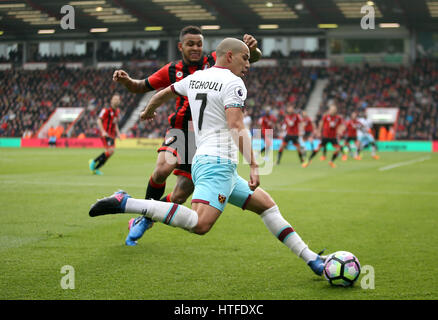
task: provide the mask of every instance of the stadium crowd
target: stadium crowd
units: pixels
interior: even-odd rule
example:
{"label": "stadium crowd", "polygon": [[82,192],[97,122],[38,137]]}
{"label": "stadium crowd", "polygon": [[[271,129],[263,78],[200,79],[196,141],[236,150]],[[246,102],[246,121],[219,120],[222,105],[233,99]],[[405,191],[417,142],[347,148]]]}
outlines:
{"label": "stadium crowd", "polygon": [[334,101],[338,107],[338,112],[346,118],[354,111],[359,112],[364,110],[368,107],[399,107],[400,111],[396,131],[396,140],[427,140],[438,139],[438,61],[433,59],[424,58],[417,60],[411,67],[372,67],[366,64],[363,68],[351,67],[332,67],[328,69],[328,85],[323,92],[323,99],[317,116],[318,120],[326,110],[329,102]]}
{"label": "stadium crowd", "polygon": [[0,63],[5,63],[9,62],[14,63],[18,63],[22,62],[22,52],[19,50],[10,50],[7,56],[0,56]]}
{"label": "stadium crowd", "polygon": [[[253,67],[245,80],[248,89],[247,110],[252,119],[253,128],[257,127],[257,120],[269,110],[278,118],[274,133],[280,133],[281,122],[287,105],[292,103],[298,111],[305,107],[315,82],[319,78],[328,78],[329,82],[323,93],[323,100],[316,118],[317,122],[326,110],[328,103],[333,100],[338,106],[339,113],[347,118],[354,111],[361,111],[369,107],[401,107],[396,132],[396,139],[432,140],[438,138],[438,70],[437,60],[423,58],[409,67],[373,67],[366,65],[362,68],[345,66],[336,66],[325,68],[289,66],[286,60],[280,60],[277,67]],[[120,85],[111,80],[113,70],[88,68],[73,70],[62,67],[57,67],[44,71],[27,71],[16,69],[0,71],[0,81],[4,84],[0,88],[0,136],[20,137],[34,135],[57,107],[86,107],[85,112],[75,124],[68,134],[73,137],[83,135],[90,137],[99,136],[96,121],[97,114],[101,108],[109,103],[112,93],[117,92],[122,96],[121,120],[127,110],[132,110],[138,103],[140,95],[132,94]],[[158,109],[156,120],[152,123],[137,122],[128,130],[127,137],[142,137],[161,138],[168,127],[167,118],[175,109],[173,101]],[[124,67],[133,78],[141,79],[152,73],[157,68],[144,68]]]}
{"label": "stadium crowd", "polygon": [[[111,79],[113,70],[88,68],[84,69],[67,69],[63,67],[56,67],[45,70],[38,70],[32,71],[12,69],[0,72],[0,81],[2,85],[0,89],[0,136],[19,137],[28,137],[36,134],[41,127],[57,107],[85,107],[85,111],[68,135],[74,137],[82,133],[87,136],[99,136],[96,121],[96,115],[103,106],[108,105],[113,93],[118,91],[122,96],[121,118],[129,107],[133,107],[140,97],[128,93]],[[135,75],[136,69],[128,70]],[[135,76],[142,77],[140,73]]]}

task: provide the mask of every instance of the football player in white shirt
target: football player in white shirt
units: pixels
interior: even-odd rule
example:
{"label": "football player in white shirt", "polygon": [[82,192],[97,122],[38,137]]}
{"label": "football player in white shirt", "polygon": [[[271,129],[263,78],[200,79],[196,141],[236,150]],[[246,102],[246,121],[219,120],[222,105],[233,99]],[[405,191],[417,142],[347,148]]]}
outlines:
{"label": "football player in white shirt", "polygon": [[365,118],[363,117],[362,117],[358,119],[361,125],[360,126],[358,131],[357,129],[357,136],[359,141],[359,145],[358,154],[359,156],[361,151],[369,146],[371,146],[371,154],[374,159],[378,160],[380,157],[376,154],[377,150],[377,146],[375,142],[374,136],[370,133],[370,129],[372,125],[372,123]]}
{"label": "football player in white shirt", "polygon": [[[144,120],[152,120],[158,107],[170,99],[181,95],[189,97],[195,133],[197,150],[192,165],[192,175],[195,188],[192,199],[192,209],[176,204],[151,200],[133,199],[125,191],[119,191],[109,197],[97,201],[90,209],[89,215],[93,217],[106,214],[121,213],[140,213],[151,219],[201,235],[207,234],[223,211],[228,202],[234,205],[257,213],[271,233],[295,253],[298,257],[302,258],[317,275],[322,275],[325,258],[310,250],[288,222],[283,218],[277,205],[267,192],[258,187],[260,182],[257,165],[251,145],[251,140],[244,126],[242,110],[247,92],[241,77],[245,75],[249,68],[249,49],[241,40],[226,37],[216,48],[217,59],[215,67],[202,71],[198,71],[154,95],[140,117]],[[250,178],[248,182],[239,176],[236,171],[239,150],[250,165]]]}

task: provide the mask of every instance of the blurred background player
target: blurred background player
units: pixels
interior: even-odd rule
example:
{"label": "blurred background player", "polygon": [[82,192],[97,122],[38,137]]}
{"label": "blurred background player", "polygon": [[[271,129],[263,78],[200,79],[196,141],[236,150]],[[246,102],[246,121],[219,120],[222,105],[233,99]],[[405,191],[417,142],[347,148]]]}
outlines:
{"label": "blurred background player", "polygon": [[304,124],[301,116],[295,110],[293,105],[289,105],[286,110],[288,112],[285,116],[283,124],[286,129],[286,134],[283,140],[278,153],[277,160],[277,165],[279,164],[284,150],[287,146],[290,141],[296,147],[299,158],[301,163],[304,161],[303,156],[301,148],[299,141],[299,134]]}
{"label": "blurred background player", "polygon": [[[194,152],[196,150],[193,131],[188,128],[192,119],[189,104],[187,97],[178,96],[176,100],[176,111],[168,117],[169,128],[162,146],[157,150],[158,156],[155,168],[148,182],[145,198],[183,204],[194,190],[191,174],[191,163]],[[124,70],[115,70],[113,80],[121,83],[132,93],[143,93],[167,87],[193,73],[214,66],[216,59],[216,52],[207,55],[203,55],[203,39],[202,30],[196,26],[187,26],[180,31],[178,47],[183,59],[169,63],[147,78],[142,80],[131,79]],[[136,241],[154,224],[150,219],[140,216],[129,221],[129,233],[125,243],[129,245],[136,245]],[[257,48],[257,41],[251,35],[245,34],[242,40],[249,46],[251,54],[250,62],[259,61],[262,52]],[[176,184],[171,193],[163,197],[165,190],[167,177],[173,172],[177,177]],[[169,155],[175,158],[173,162],[167,160]]]}
{"label": "blurred background player", "polygon": [[93,174],[102,175],[103,173],[99,170],[114,153],[115,143],[115,139],[120,136],[120,133],[118,125],[118,117],[120,112],[119,108],[121,101],[120,94],[114,94],[111,99],[110,103],[110,107],[103,108],[100,113],[97,121],[98,127],[100,131],[102,140],[105,150],[104,152],[100,154],[97,158],[89,160],[89,168]]}
{"label": "blurred background player", "polygon": [[[361,160],[358,154],[359,147],[360,149],[360,144],[357,138],[357,132],[361,124],[357,118],[357,113],[353,112],[349,120],[345,122],[345,140],[342,148],[347,148],[347,153],[343,149],[342,161],[346,161],[348,157],[347,154],[349,152],[352,157],[357,160]],[[355,146],[354,151],[351,145],[352,141]]]}
{"label": "blurred background player", "polygon": [[314,144],[313,146],[314,138],[314,133],[315,127],[312,120],[308,115],[306,111],[302,111],[302,120],[304,124],[304,133],[302,137],[302,138],[304,145],[303,151],[303,155],[305,158],[307,154],[306,151],[306,145],[308,141],[310,145],[310,150],[313,151],[314,149]]}
{"label": "blurred background player", "polygon": [[330,142],[335,149],[329,164],[333,169],[337,166],[333,163],[341,151],[341,146],[339,145],[337,137],[342,130],[342,126],[343,120],[341,116],[337,114],[337,108],[335,104],[331,104],[327,113],[323,117],[319,124],[318,132],[321,136],[321,142],[318,147],[318,148],[313,151],[308,160],[301,165],[305,168],[309,165],[313,158],[318,152],[321,148],[325,147]]}
{"label": "blurred background player", "polygon": [[264,158],[265,162],[269,160],[269,153],[272,146],[273,141],[272,140],[273,135],[272,134],[271,135],[269,130],[273,130],[274,127],[276,122],[277,122],[277,118],[272,114],[269,108],[266,108],[262,114],[258,121],[261,131],[261,137],[264,143],[264,144],[261,150],[260,149],[260,154],[265,154]]}
{"label": "blurred background player", "polygon": [[360,122],[359,130],[357,131],[358,135],[359,145],[358,156],[360,156],[360,152],[364,149],[365,149],[369,146],[371,146],[371,152],[372,158],[378,160],[380,157],[376,154],[377,150],[377,145],[376,145],[374,137],[371,132],[371,126],[365,117],[361,116],[358,120],[359,124]]}
{"label": "blurred background player", "polygon": [[[327,149],[327,145],[324,145],[322,148],[322,154],[320,158],[320,161],[325,161],[326,159]],[[320,130],[319,132],[316,133],[320,136],[321,134]],[[323,116],[329,113],[328,112],[328,111],[326,111]],[[322,121],[322,118],[321,119]],[[319,126],[318,127],[319,129]]]}

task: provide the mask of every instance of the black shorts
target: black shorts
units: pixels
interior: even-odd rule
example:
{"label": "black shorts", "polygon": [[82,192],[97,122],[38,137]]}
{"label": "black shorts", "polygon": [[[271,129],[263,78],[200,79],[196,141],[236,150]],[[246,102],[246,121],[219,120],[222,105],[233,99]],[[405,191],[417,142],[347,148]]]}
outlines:
{"label": "black shorts", "polygon": [[163,151],[172,153],[177,159],[178,163],[177,169],[175,169],[174,174],[179,175],[183,175],[188,177],[184,172],[191,174],[191,166],[194,155],[196,151],[196,148],[194,132],[186,130],[172,128],[167,131],[165,139],[161,147],[156,152],[161,152]]}
{"label": "black shorts", "polygon": [[329,143],[331,143],[334,148],[340,147],[339,146],[339,144],[337,139],[335,138],[325,138],[323,137],[321,141],[320,146],[323,147],[327,145]]}
{"label": "black shorts", "polygon": [[311,131],[306,131],[305,133],[304,131],[303,138],[305,140],[311,137],[313,132]]}
{"label": "black shorts", "polygon": [[357,141],[357,137],[346,137],[345,139],[346,143],[355,142]]}
{"label": "black shorts", "polygon": [[115,147],[115,139],[111,137],[105,136],[107,137],[102,137],[101,139],[105,149],[111,148]]}
{"label": "black shorts", "polygon": [[299,136],[286,135],[283,139],[283,143],[284,142],[287,144],[291,141],[294,145],[299,144]]}

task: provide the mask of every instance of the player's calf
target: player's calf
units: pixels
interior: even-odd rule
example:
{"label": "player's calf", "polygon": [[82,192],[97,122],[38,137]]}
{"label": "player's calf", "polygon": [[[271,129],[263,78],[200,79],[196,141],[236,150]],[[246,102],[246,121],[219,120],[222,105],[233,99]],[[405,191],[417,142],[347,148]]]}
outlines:
{"label": "player's calf", "polygon": [[299,257],[303,259],[316,274],[321,275],[323,267],[323,260],[314,252],[310,250],[293,228],[284,218],[281,214],[279,209],[275,202],[269,194],[261,188],[257,188],[252,195],[246,208],[260,215],[261,218],[268,230],[280,241]]}
{"label": "player's calf", "polygon": [[198,224],[198,215],[195,211],[181,205],[153,200],[144,200],[131,198],[125,191],[119,191],[109,197],[97,201],[90,209],[89,214],[92,217],[109,214],[128,213],[141,214],[154,221],[158,221],[175,227],[179,227],[192,232]]}
{"label": "player's calf", "polygon": [[185,203],[188,197],[193,193],[194,189],[194,185],[192,180],[187,177],[180,175],[178,175],[177,181],[175,186],[170,196],[170,202],[181,204]]}

